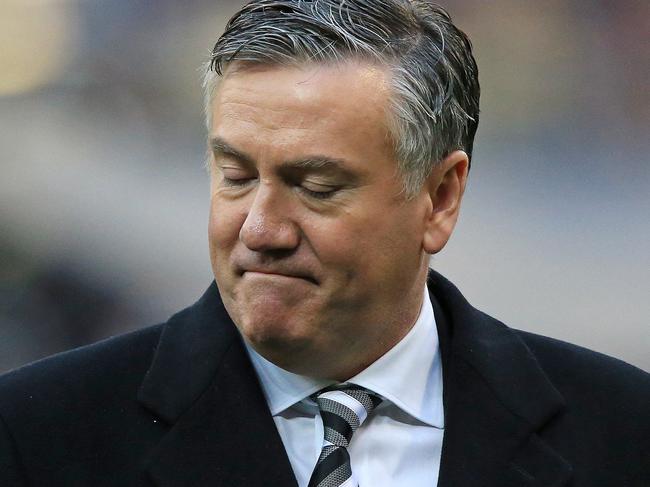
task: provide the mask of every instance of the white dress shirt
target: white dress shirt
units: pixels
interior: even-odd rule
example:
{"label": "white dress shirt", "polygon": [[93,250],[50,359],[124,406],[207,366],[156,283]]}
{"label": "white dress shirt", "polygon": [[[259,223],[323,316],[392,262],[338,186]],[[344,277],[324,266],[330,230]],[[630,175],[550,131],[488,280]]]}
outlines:
{"label": "white dress shirt", "polygon": [[[354,434],[349,447],[353,476],[359,483],[360,487],[437,486],[444,426],[442,395],[442,370],[436,325],[430,298],[425,288],[423,304],[416,323],[405,337],[383,356],[347,382],[364,387],[380,395],[384,400],[380,405]],[[323,424],[316,404],[309,396],[333,383],[291,373],[273,364],[248,347],[249,352],[271,412],[300,487],[306,487],[319,456],[323,440]]]}

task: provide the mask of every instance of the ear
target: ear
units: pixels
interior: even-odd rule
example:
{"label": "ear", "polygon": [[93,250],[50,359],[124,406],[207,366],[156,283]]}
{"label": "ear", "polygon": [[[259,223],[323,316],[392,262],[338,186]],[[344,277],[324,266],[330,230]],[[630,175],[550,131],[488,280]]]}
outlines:
{"label": "ear", "polygon": [[423,249],[430,254],[434,254],[440,251],[445,246],[451,235],[458,219],[462,197],[465,189],[468,174],[469,160],[467,154],[463,151],[457,150],[448,155],[434,168],[425,185],[430,205],[425,224],[425,230],[423,238]]}

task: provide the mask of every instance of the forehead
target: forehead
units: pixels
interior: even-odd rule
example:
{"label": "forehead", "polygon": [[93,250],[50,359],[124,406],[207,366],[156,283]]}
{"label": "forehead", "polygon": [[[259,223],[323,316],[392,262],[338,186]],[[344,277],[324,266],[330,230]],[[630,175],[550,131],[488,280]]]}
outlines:
{"label": "forehead", "polygon": [[384,152],[390,147],[386,120],[390,94],[387,70],[367,63],[351,61],[334,65],[273,66],[265,65],[242,65],[229,67],[214,94],[211,109],[211,137],[220,137],[234,144],[261,145],[265,148],[303,149],[308,144],[309,149],[321,152],[325,150],[351,153],[332,154],[341,157],[349,157],[363,149]]}

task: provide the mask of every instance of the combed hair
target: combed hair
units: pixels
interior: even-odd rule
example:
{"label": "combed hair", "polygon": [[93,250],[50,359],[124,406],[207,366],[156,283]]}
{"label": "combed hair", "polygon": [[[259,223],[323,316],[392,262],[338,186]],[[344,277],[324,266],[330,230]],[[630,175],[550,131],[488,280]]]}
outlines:
{"label": "combed hair", "polygon": [[388,115],[389,128],[406,193],[411,197],[417,193],[435,165],[454,150],[464,150],[470,158],[479,118],[479,95],[478,70],[472,52],[471,41],[453,24],[449,15],[444,9],[425,0],[252,0],[232,17],[215,45],[205,70],[204,83],[208,121],[210,101],[218,79],[230,63],[237,61],[263,64],[296,65],[316,62],[329,63],[357,59],[388,67],[391,76],[393,94]]}

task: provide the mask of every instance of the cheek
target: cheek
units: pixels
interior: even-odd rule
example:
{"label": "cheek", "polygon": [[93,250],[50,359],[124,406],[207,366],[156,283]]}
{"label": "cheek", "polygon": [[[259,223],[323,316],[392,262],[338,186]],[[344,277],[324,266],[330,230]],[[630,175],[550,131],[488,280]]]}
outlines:
{"label": "cheek", "polygon": [[347,285],[351,284],[361,277],[366,276],[371,270],[374,250],[373,243],[374,238],[373,229],[376,225],[364,218],[354,215],[345,215],[318,223],[312,220],[305,233],[314,252],[323,267],[330,273],[330,277],[335,277],[339,285]]}
{"label": "cheek", "polygon": [[356,215],[348,215],[330,223],[313,229],[311,241],[321,261],[327,266],[335,267],[345,276],[350,279],[364,281],[369,285],[375,281],[384,281],[387,275],[398,273],[405,267],[412,271],[419,266],[421,257],[421,234],[422,230],[411,213],[388,208],[381,212],[368,212],[362,216]]}
{"label": "cheek", "polygon": [[211,252],[213,259],[223,251],[229,251],[238,240],[240,230],[245,218],[245,213],[239,211],[237,207],[228,202],[219,201],[214,197],[211,203],[208,227],[208,232]]}

